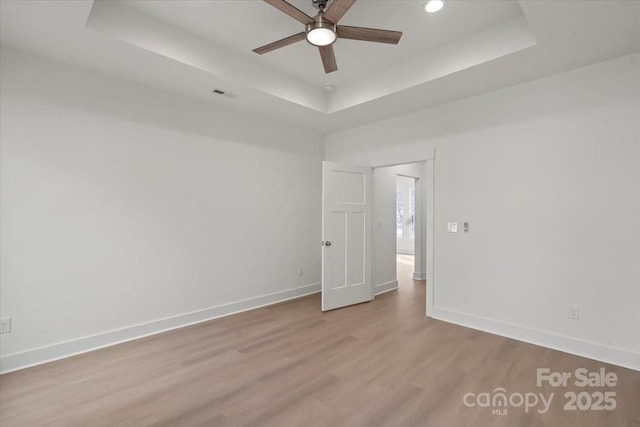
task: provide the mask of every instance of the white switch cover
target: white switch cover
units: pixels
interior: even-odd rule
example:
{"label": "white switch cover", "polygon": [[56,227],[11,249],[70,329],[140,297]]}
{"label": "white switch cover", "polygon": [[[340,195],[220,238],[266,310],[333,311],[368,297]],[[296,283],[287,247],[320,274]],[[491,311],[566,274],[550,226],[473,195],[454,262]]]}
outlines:
{"label": "white switch cover", "polygon": [[568,308],[568,318],[574,320],[579,320],[580,318],[580,307],[577,305],[569,305]]}
{"label": "white switch cover", "polygon": [[457,233],[458,225],[458,223],[456,222],[448,222],[447,227],[447,231],[451,233]]}
{"label": "white switch cover", "polygon": [[0,334],[8,333],[11,332],[11,317],[6,318],[0,319]]}

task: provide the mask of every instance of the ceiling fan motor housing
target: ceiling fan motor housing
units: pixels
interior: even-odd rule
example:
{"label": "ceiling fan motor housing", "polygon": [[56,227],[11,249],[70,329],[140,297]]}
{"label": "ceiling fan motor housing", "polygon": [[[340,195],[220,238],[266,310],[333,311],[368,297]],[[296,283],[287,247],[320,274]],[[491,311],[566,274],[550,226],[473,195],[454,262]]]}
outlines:
{"label": "ceiling fan motor housing", "polygon": [[312,5],[317,9],[321,10],[325,10],[329,2],[329,0],[312,0]]}

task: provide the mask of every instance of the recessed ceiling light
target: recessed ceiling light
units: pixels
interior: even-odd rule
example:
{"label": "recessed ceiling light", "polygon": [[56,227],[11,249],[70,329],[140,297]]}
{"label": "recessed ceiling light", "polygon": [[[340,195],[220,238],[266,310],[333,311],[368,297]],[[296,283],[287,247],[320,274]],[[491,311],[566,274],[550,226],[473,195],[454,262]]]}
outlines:
{"label": "recessed ceiling light", "polygon": [[426,2],[424,6],[424,10],[429,13],[434,13],[439,11],[443,8],[444,4],[444,0],[430,0]]}

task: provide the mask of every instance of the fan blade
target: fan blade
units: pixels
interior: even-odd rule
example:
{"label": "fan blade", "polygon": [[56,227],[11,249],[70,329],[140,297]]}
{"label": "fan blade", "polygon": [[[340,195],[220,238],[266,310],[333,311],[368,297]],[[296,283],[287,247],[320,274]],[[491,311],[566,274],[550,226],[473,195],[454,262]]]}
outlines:
{"label": "fan blade", "polygon": [[337,27],[337,36],[340,38],[358,40],[381,43],[396,44],[398,43],[403,33],[398,31],[393,31],[360,27],[344,26],[341,25]]}
{"label": "fan blade", "polygon": [[305,31],[300,33],[296,34],[277,41],[257,48],[252,51],[260,55],[289,45],[305,39],[306,35]]}
{"label": "fan blade", "polygon": [[320,55],[321,56],[325,71],[325,73],[329,73],[333,72],[337,70],[337,64],[332,44],[327,46],[323,46],[319,47]]}
{"label": "fan blade", "polygon": [[333,23],[336,24],[351,7],[355,2],[357,0],[334,0],[327,9],[324,14],[324,18]]}
{"label": "fan blade", "polygon": [[313,18],[309,16],[292,5],[283,0],[263,0],[267,3],[271,5],[302,23],[307,24],[313,22]]}

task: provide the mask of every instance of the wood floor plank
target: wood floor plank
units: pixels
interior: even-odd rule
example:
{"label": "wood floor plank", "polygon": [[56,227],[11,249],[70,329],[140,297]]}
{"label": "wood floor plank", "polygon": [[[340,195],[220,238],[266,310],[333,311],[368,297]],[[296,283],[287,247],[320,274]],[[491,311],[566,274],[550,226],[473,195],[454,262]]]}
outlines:
{"label": "wood floor plank", "polygon": [[[411,265],[399,262],[400,290],[386,293],[371,302],[322,314],[318,295],[312,296],[226,317],[0,376],[0,423],[3,427],[55,425],[64,426],[201,426],[441,426],[528,426],[640,426],[640,372],[626,369],[435,320],[425,317],[425,282],[411,280]],[[614,411],[563,411],[564,391],[585,391],[574,386],[558,389],[548,385],[536,386],[535,373],[540,366],[556,371],[574,371],[577,367],[595,371],[602,367],[617,374],[620,383],[615,387],[617,407]],[[511,407],[507,416],[494,415],[489,408],[463,405],[464,394],[488,392],[500,387],[512,392],[555,393],[555,399],[547,414]]]}

